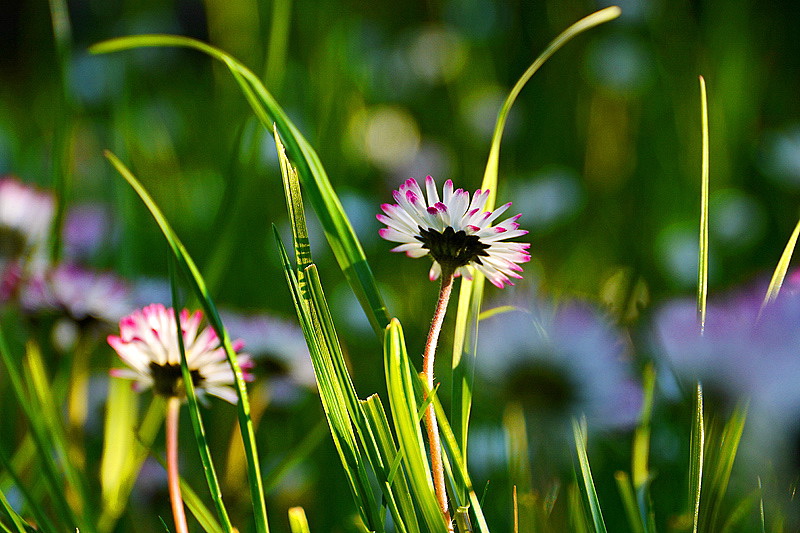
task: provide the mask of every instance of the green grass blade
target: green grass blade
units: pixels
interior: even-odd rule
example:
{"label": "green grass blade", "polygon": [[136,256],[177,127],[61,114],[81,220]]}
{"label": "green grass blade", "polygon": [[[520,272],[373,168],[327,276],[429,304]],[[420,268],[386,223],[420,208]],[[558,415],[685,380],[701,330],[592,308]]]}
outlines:
{"label": "green grass blade", "polygon": [[799,220],[792,234],[776,267],[770,282],[764,299],[761,308],[762,313],[766,306],[777,298],[789,267],[791,260],[800,232],[800,222]]}
{"label": "green grass blade", "polygon": [[114,39],[96,44],[89,49],[93,53],[106,53],[142,47],[165,47],[169,46],[186,47],[200,51],[223,63],[231,72],[259,120],[270,130],[274,124],[285,143],[290,157],[297,166],[300,177],[316,212],[339,265],[362,305],[376,332],[380,333],[389,320],[389,316],[362,248],[335,192],[317,154],[255,74],[226,53],[200,41],[185,37],[166,35],[141,35]]}
{"label": "green grass blade", "polygon": [[46,533],[57,533],[60,529],[55,527],[52,522],[45,513],[42,505],[36,500],[27,487],[22,481],[11,463],[0,446],[0,462],[14,485],[20,492],[27,503],[31,513],[34,517],[39,527]]}
{"label": "green grass blade", "polygon": [[419,422],[418,410],[410,366],[401,325],[397,319],[392,319],[384,337],[384,349],[386,380],[395,431],[407,470],[409,478],[409,484],[422,513],[428,531],[439,533],[447,530],[435,496],[432,479]]}
{"label": "green grass blade", "polygon": [[701,75],[700,78],[702,138],[701,198],[700,227],[699,236],[698,280],[697,311],[701,334],[703,333],[705,327],[708,287],[708,260],[709,256],[708,243],[709,197],[709,141],[707,95],[705,80]]}
{"label": "green grass blade", "polygon": [[[451,419],[459,447],[464,453],[464,461],[467,455],[467,438],[472,399],[473,373],[472,361],[476,354],[478,319],[482,302],[485,280],[481,274],[476,272],[473,281],[462,280],[456,318],[453,351],[453,383]],[[481,189],[490,190],[490,194],[484,209],[491,210],[495,204],[498,180],[500,146],[509,113],[516,99],[526,84],[541,66],[557,51],[576,36],[598,25],[614,19],[620,15],[620,8],[613,6],[594,13],[576,22],[554,39],[526,70],[513,87],[499,111],[492,138],[490,151],[482,182]],[[457,490],[464,496],[466,487],[458,486]]]}
{"label": "green grass blade", "polygon": [[698,381],[696,389],[694,421],[691,434],[690,449],[690,474],[689,499],[692,516],[693,532],[697,533],[700,519],[700,502],[704,464],[705,430],[703,408],[703,397],[702,386]]}
{"label": "green grass blade", "polygon": [[175,259],[171,257],[169,269],[173,312],[176,323],[176,333],[181,360],[181,367],[183,384],[188,402],[187,402],[197,447],[210,493],[220,520],[226,533],[232,533],[233,527],[223,501],[221,490],[208,444],[193,380],[186,356],[180,312],[177,282],[175,268]]}
{"label": "green grass blade", "polygon": [[131,473],[128,466],[133,460],[137,445],[134,430],[138,414],[138,396],[129,382],[111,378],[107,397],[104,429],[103,450],[100,468],[101,498],[103,505],[103,512],[98,523],[98,530],[107,532],[114,521],[111,517],[120,517],[126,506],[128,493],[123,488]]}
{"label": "green grass blade", "polygon": [[390,485],[393,498],[387,502],[398,532],[420,533],[420,531],[411,494],[404,469],[400,468],[402,461],[402,456],[398,451],[390,430],[388,419],[378,395],[372,395],[361,402],[368,420],[375,431],[376,439],[385,466],[385,481]]}
{"label": "green grass blade", "polygon": [[710,479],[707,479],[706,488],[704,492],[703,529],[715,531],[719,530],[718,523],[723,501],[727,491],[739,444],[743,433],[747,415],[747,408],[739,405],[725,424],[720,434],[717,445],[710,446],[712,441],[709,442],[706,463],[706,472],[710,474]]}
{"label": "green grass blade", "polygon": [[615,478],[628,522],[632,533],[645,533],[645,526],[642,520],[630,476],[626,472],[620,471],[615,472]]}
{"label": "green grass blade", "polygon": [[250,409],[245,382],[228,334],[221,320],[202,277],[193,260],[158,207],[138,180],[113,153],[106,151],[105,155],[116,169],[134,190],[148,209],[160,228],[167,241],[180,269],[198,297],[209,322],[219,336],[221,345],[224,349],[235,378],[235,389],[238,395],[237,410],[239,425],[244,445],[248,469],[248,475],[257,533],[267,533],[269,529],[267,519],[263,488],[253,425],[250,415]]}
{"label": "green grass blade", "polygon": [[288,513],[289,517],[291,532],[294,533],[310,533],[310,530],[305,512],[302,507],[294,507],[289,509]]}
{"label": "green grass blade", "polygon": [[589,15],[573,24],[555,38],[535,60],[518,80],[504,102],[498,115],[492,139],[490,152],[483,178],[482,189],[490,189],[491,193],[487,202],[488,210],[494,205],[499,165],[499,155],[501,142],[509,112],[519,94],[530,79],[549,58],[557,51],[576,36],[594,27],[617,18],[621,12],[620,7],[612,6]]}
{"label": "green grass blade", "polygon": [[584,429],[578,421],[573,419],[572,424],[578,458],[582,479],[595,532],[598,533],[606,533],[606,528],[605,523],[603,518],[600,504],[592,476],[586,448],[587,446],[587,439]]}
{"label": "green grass blade", "polygon": [[273,231],[278,247],[286,278],[301,327],[305,336],[311,357],[320,394],[320,398],[333,440],[349,483],[349,487],[362,518],[367,525],[372,524],[377,518],[377,511],[374,507],[374,501],[364,465],[361,460],[352,424],[347,409],[347,401],[335,376],[335,371],[327,350],[329,345],[321,336],[318,320],[313,316],[309,294],[301,290],[296,271],[289,259],[276,228],[273,225]]}
{"label": "green grass blade", "polygon": [[32,393],[30,397],[35,414],[35,424],[39,426],[41,432],[46,433],[53,452],[57,458],[66,481],[66,497],[72,508],[77,510],[77,515],[81,529],[87,532],[95,531],[94,521],[91,516],[91,510],[89,506],[90,499],[87,494],[86,481],[85,475],[80,471],[69,455],[66,433],[63,421],[58,410],[59,402],[54,399],[52,384],[49,382],[40,350],[33,342],[28,342],[26,349],[26,370],[24,376]]}
{"label": "green grass blade", "polygon": [[3,527],[5,531],[21,533],[26,533],[25,522],[23,518],[13,509],[4,494],[0,491],[0,509],[11,522],[14,529],[10,529],[4,526]]}
{"label": "green grass blade", "polygon": [[31,428],[31,434],[36,445],[39,462],[44,475],[45,484],[56,508],[60,519],[68,528],[80,524],[76,515],[65,498],[64,492],[59,479],[59,469],[54,460],[49,439],[37,413],[34,409],[30,398],[26,391],[25,385],[16,363],[20,358],[13,357],[4,336],[2,327],[0,327],[0,354],[6,369],[6,374],[12,387],[13,392]]}

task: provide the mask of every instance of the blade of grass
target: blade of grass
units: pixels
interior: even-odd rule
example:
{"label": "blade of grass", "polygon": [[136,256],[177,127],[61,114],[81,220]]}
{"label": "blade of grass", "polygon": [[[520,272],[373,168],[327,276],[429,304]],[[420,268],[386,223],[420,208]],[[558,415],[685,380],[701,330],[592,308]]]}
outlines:
{"label": "blade of grass", "polygon": [[176,275],[176,260],[173,256],[169,262],[169,273],[173,311],[176,323],[176,334],[181,360],[182,378],[197,448],[200,455],[204,473],[217,513],[226,533],[232,533],[233,529],[228,513],[222,498],[222,494],[208,445],[204,426],[197,399],[194,382],[187,361],[183,334],[184,330],[182,326]]}
{"label": "blade of grass", "polygon": [[643,374],[643,403],[639,422],[634,432],[632,448],[632,481],[635,492],[641,523],[646,525],[650,512],[650,500],[649,485],[652,478],[649,467],[649,455],[651,439],[651,420],[655,393],[656,373],[652,364],[648,364],[645,368]]}
{"label": "blade of grass", "polygon": [[[476,355],[475,349],[477,344],[478,320],[482,303],[485,281],[484,276],[475,271],[473,281],[462,280],[460,289],[456,320],[453,350],[453,384],[451,418],[459,447],[464,453],[466,461],[468,428],[472,400],[473,372],[472,360]],[[492,210],[495,204],[498,180],[500,147],[508,116],[516,99],[530,79],[553,54],[575,37],[588,30],[618,17],[621,12],[619,7],[613,6],[598,11],[576,22],[555,38],[533,62],[518,80],[506,98],[498,114],[492,138],[490,150],[481,186],[482,190],[489,190],[490,194],[485,205],[485,210]],[[460,492],[464,493],[464,487],[456,487]]]}
{"label": "blade of grass", "polygon": [[[238,419],[248,467],[248,475],[257,533],[265,533],[269,530],[255,436],[245,382],[228,334],[221,320],[200,273],[196,265],[158,207],[138,180],[112,152],[106,150],[105,155],[120,174],[134,190],[155,219],[167,241],[181,271],[197,296],[206,314],[207,319],[218,335],[234,375],[236,392],[238,397],[237,408]],[[225,520],[220,516],[220,521],[224,524]]]}
{"label": "blade of grass", "polygon": [[747,415],[747,406],[738,406],[725,424],[715,446],[709,446],[706,461],[706,472],[711,474],[711,478],[706,484],[706,490],[704,494],[704,506],[702,520],[705,525],[703,529],[715,531],[719,530],[718,524],[719,514],[721,510],[723,499],[726,495],[731,474],[741,438],[743,433]]}
{"label": "blade of grass", "polygon": [[698,382],[696,388],[694,421],[691,434],[690,447],[690,474],[689,499],[692,516],[693,526],[693,532],[697,533],[700,519],[700,502],[704,464],[705,430],[703,408],[703,398],[702,385]]}
{"label": "blade of grass", "polygon": [[326,353],[327,344],[318,337],[320,329],[316,324],[308,303],[309,295],[302,292],[295,270],[292,266],[277,230],[273,224],[273,231],[292,298],[310,353],[320,394],[320,398],[333,440],[349,483],[349,487],[364,522],[369,524],[377,514],[377,510],[373,507],[374,501],[365,468],[360,458],[355,436],[346,407],[347,402],[338,382],[334,376],[335,372],[329,357]]}
{"label": "blade of grass", "polygon": [[200,51],[223,63],[230,71],[256,115],[269,131],[274,124],[286,144],[287,151],[297,166],[299,174],[339,265],[357,296],[376,332],[380,334],[389,320],[389,316],[362,248],[335,192],[317,154],[255,74],[226,53],[200,41],[184,37],[168,35],[141,35],[114,39],[93,45],[89,51],[93,53],[107,53],[142,47],[186,47]]}
{"label": "blade of grass", "polygon": [[[162,396],[155,395],[148,408],[137,431],[133,431],[133,422],[125,429],[131,433],[134,444],[130,452],[121,463],[117,463],[113,458],[106,459],[105,447],[113,448],[113,438],[104,440],[104,453],[101,465],[101,492],[104,502],[108,501],[98,521],[98,530],[102,532],[108,532],[113,530],[115,525],[126,509],[126,504],[135,484],[138,475],[163,423],[166,409]],[[129,383],[117,380],[119,386],[127,388],[131,394],[135,393]],[[116,474],[108,472],[115,467],[120,471]],[[117,483],[112,482],[113,478],[118,478]],[[114,452],[110,451],[110,457],[114,457]],[[107,422],[107,426],[115,426]],[[107,419],[111,414],[107,412]]]}
{"label": "blade of grass", "polygon": [[27,503],[29,509],[41,529],[46,533],[55,533],[59,531],[45,513],[44,508],[34,496],[20,478],[16,470],[8,459],[4,450],[0,446],[0,462],[14,485],[20,492]]}
{"label": "blade of grass", "polygon": [[310,533],[310,531],[306,515],[304,509],[301,507],[294,507],[289,509],[288,513],[289,517],[291,532],[294,533]]}
{"label": "blade of grass", "polygon": [[792,234],[777,265],[769,284],[767,291],[760,310],[759,317],[760,317],[767,305],[776,299],[779,293],[789,267],[791,260],[800,232],[800,222],[799,220]]}
{"label": "blade of grass", "polygon": [[708,259],[709,255],[708,244],[709,178],[709,150],[708,117],[706,84],[703,76],[699,76],[701,100],[702,146],[700,229],[699,234],[698,280],[697,313],[701,335],[704,331],[706,318],[708,283]]}
{"label": "blade of grass", "polygon": [[41,353],[37,345],[30,340],[26,346],[26,371],[23,375],[32,394],[30,399],[37,414],[36,422],[42,426],[42,431],[47,433],[53,452],[58,459],[66,481],[66,497],[72,508],[77,509],[82,531],[91,532],[95,530],[92,514],[93,510],[89,505],[90,501],[87,492],[87,484],[85,474],[78,469],[69,456],[66,432],[63,421],[57,408],[60,404],[53,397],[53,389],[48,379]]}
{"label": "blade of grass", "polygon": [[386,380],[394,426],[409,477],[409,485],[416,498],[429,531],[442,533],[447,530],[434,493],[433,483],[420,427],[420,419],[402,327],[397,319],[393,319],[387,327],[384,339],[384,349]]}
{"label": "blade of grass", "polygon": [[15,531],[18,533],[26,533],[25,521],[12,507],[3,493],[0,491],[0,508],[13,525],[14,529],[10,529],[3,525],[3,529],[10,532]]}
{"label": "blade of grass", "polygon": [[0,355],[6,368],[7,375],[15,397],[31,427],[31,434],[36,445],[40,465],[44,474],[45,486],[56,508],[61,521],[67,528],[81,523],[65,498],[63,489],[59,480],[59,469],[54,460],[49,439],[37,412],[33,409],[33,405],[26,391],[22,375],[15,365],[15,361],[22,359],[13,357],[4,336],[2,327],[0,327]]}
{"label": "blade of grass", "polygon": [[587,440],[585,430],[579,422],[573,419],[572,424],[579,464],[584,488],[595,532],[598,533],[606,533],[606,528],[602,513],[600,504],[592,476],[586,448],[587,446]]}
{"label": "blade of grass", "polygon": [[645,533],[645,527],[640,514],[640,509],[637,503],[630,476],[625,471],[616,471],[615,478],[626,515],[630,527],[630,531],[634,533]]}

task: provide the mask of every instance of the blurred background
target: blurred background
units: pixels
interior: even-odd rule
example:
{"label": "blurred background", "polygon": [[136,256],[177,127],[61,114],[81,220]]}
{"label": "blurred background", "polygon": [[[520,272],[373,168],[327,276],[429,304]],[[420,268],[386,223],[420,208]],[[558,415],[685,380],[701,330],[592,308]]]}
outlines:
{"label": "blurred background", "polygon": [[[118,273],[136,287],[141,301],[167,301],[167,247],[148,213],[102,156],[108,147],[130,166],[158,203],[203,271],[219,306],[246,317],[267,313],[286,327],[286,338],[296,340],[292,308],[270,230],[273,221],[289,238],[283,195],[272,136],[257,123],[229,73],[199,53],[175,49],[148,49],[103,56],[88,55],[87,46],[108,38],[143,33],[172,33],[199,38],[231,53],[258,74],[318,152],[362,243],[392,313],[404,323],[412,353],[420,353],[438,290],[427,278],[428,263],[389,253],[374,215],[405,178],[432,176],[471,190],[480,186],[497,111],[512,85],[550,40],[574,21],[613,2],[570,0],[436,0],[403,2],[344,0],[219,0],[55,1],[57,32],[46,0],[5,0],[0,10],[0,172],[45,190],[66,175],[64,200],[75,221],[67,251],[85,267]],[[517,287],[487,290],[487,306],[511,304],[528,310],[517,330],[534,320],[559,349],[530,338],[518,342],[502,333],[513,322],[499,316],[487,321],[476,377],[487,385],[476,393],[472,447],[475,482],[487,505],[498,531],[510,530],[510,484],[527,487],[531,496],[548,493],[571,462],[564,413],[585,412],[598,434],[594,460],[597,484],[615,495],[612,472],[627,467],[630,429],[641,406],[641,370],[650,359],[663,360],[657,413],[679,413],[685,425],[666,415],[654,432],[654,465],[685,470],[691,407],[686,384],[704,369],[660,358],[662,337],[681,337],[669,311],[696,292],[700,177],[699,74],[708,82],[711,144],[710,289],[713,298],[764,285],[798,219],[800,194],[800,6],[795,2],[622,0],[622,17],[574,40],[554,56],[523,90],[510,116],[501,152],[499,202],[512,201],[530,238],[533,259]],[[286,506],[305,505],[315,531],[352,531],[349,496],[338,460],[321,423],[319,401],[309,383],[285,393],[266,377],[268,371],[290,375],[303,346],[260,375],[264,407],[259,434],[266,475],[302,442],[310,454],[271,485],[268,506],[282,532]],[[312,245],[361,397],[384,390],[380,346],[336,264],[318,226],[311,221]],[[782,460],[755,468],[767,480],[776,469],[778,500],[796,483],[798,402],[782,405],[788,431],[778,439]],[[146,509],[142,524],[120,525],[120,531],[154,531],[157,512],[166,513],[162,473],[157,465],[144,477],[133,508]],[[684,488],[686,478],[661,476],[652,485],[656,497]],[[723,381],[718,388],[721,416],[744,390]],[[232,406],[217,404],[207,415],[222,428],[234,418]],[[187,452],[184,470],[197,489],[203,488],[197,457]],[[521,426],[530,464],[510,462]],[[98,385],[117,356],[98,346]],[[683,511],[677,502],[665,505],[658,520],[680,529],[673,518]],[[442,390],[448,390],[449,352],[440,355]],[[232,431],[213,436],[222,462]],[[752,472],[742,474],[742,494],[755,487]],[[612,530],[625,524],[622,511],[607,519]],[[244,478],[229,476],[229,487],[244,487]],[[244,516],[249,501],[239,495]],[[93,410],[102,419],[102,401]]]}

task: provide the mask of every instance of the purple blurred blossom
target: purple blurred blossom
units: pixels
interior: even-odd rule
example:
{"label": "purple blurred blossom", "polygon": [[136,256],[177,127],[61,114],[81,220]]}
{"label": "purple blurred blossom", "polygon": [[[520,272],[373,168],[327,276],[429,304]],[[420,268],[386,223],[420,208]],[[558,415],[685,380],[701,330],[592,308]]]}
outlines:
{"label": "purple blurred blossom", "polygon": [[73,259],[83,259],[92,257],[105,245],[110,241],[111,218],[108,208],[101,204],[82,204],[71,207],[67,214],[63,230],[64,247],[66,256]]}
{"label": "purple blurred blossom", "polygon": [[107,272],[97,272],[69,263],[63,263],[47,271],[24,281],[20,291],[20,303],[23,309],[30,313],[63,312],[78,323],[90,318],[111,323],[117,322],[133,309],[130,299],[130,291],[126,283],[114,274]]}
{"label": "purple blurred blossom", "polygon": [[626,428],[636,423],[641,406],[642,396],[641,385],[636,381],[627,351],[625,334],[617,329],[596,309],[585,301],[563,302],[557,305],[535,298],[517,309],[492,316],[481,323],[476,367],[482,378],[501,386],[525,407],[568,427],[570,416],[585,415],[589,426],[595,428]]}

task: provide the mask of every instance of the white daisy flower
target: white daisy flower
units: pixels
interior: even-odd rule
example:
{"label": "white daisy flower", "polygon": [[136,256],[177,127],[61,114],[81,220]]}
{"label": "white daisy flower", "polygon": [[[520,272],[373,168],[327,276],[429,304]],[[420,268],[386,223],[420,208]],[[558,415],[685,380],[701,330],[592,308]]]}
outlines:
{"label": "white daisy flower", "polygon": [[385,214],[378,214],[377,219],[388,227],[379,230],[379,235],[388,241],[403,243],[391,250],[416,258],[430,255],[434,261],[429,276],[431,280],[439,279],[444,269],[472,280],[471,266],[483,274],[491,283],[500,288],[513,284],[508,277],[521,278],[519,274],[522,270],[519,264],[530,260],[529,243],[502,242],[528,233],[524,230],[520,230],[517,221],[522,215],[510,217],[495,225],[494,221],[511,206],[510,202],[492,211],[483,211],[489,195],[489,190],[477,190],[471,198],[469,193],[461,188],[454,190],[452,180],[445,181],[441,200],[434,179],[429,175],[425,181],[427,200],[416,180],[411,177],[392,194],[398,204],[383,204],[381,207]]}
{"label": "white daisy flower", "polygon": [[[112,370],[112,376],[134,380],[134,386],[138,391],[152,387],[155,393],[170,397],[183,397],[185,392],[182,382],[180,356],[174,311],[159,304],[152,304],[125,317],[120,322],[120,336],[108,336],[108,342],[130,368]],[[239,400],[231,385],[236,381],[216,332],[210,326],[198,331],[202,317],[202,311],[190,313],[185,308],[181,313],[181,323],[187,361],[197,392],[210,394],[234,404]],[[252,369],[252,362],[249,355],[240,353],[237,357],[242,370]],[[243,341],[233,341],[233,349],[238,352],[243,346]],[[252,375],[244,371],[245,379],[252,380]]]}

